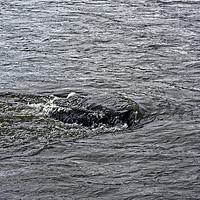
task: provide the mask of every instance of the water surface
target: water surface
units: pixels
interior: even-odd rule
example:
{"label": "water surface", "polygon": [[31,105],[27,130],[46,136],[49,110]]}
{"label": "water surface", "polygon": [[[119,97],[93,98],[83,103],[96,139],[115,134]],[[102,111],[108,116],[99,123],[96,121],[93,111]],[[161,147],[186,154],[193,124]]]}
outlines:
{"label": "water surface", "polygon": [[[200,159],[200,119],[200,36],[200,4],[198,0],[184,1],[159,0],[125,1],[96,1],[86,0],[66,1],[54,0],[50,1],[38,0],[27,1],[23,0],[5,0],[0,2],[1,7],[0,30],[0,164],[0,199],[113,199],[117,200],[126,199],[199,199]],[[108,94],[125,96],[136,102],[150,113],[149,118],[143,121],[140,126],[129,129],[122,127],[115,127],[111,128],[101,127],[91,129],[74,124],[65,124],[50,117],[45,111],[46,106],[50,106],[53,98],[66,98],[70,92],[92,95]]]}

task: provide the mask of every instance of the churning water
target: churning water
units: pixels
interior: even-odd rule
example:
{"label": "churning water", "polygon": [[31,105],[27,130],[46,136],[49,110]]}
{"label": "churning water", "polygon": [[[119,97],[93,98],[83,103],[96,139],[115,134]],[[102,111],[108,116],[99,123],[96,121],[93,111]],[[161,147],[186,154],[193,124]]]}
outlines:
{"label": "churning water", "polygon": [[[106,199],[120,200],[143,199],[200,199],[200,45],[200,0],[126,0],[110,0],[106,1],[94,0],[1,0],[0,37],[0,166],[0,200],[21,199],[25,200],[36,199]],[[104,95],[123,96],[137,103],[148,112],[148,117],[137,126],[128,129],[124,127],[106,127],[102,126],[92,129],[76,124],[68,124],[51,118],[46,111],[53,103],[56,98],[65,99],[70,92],[75,92],[79,94],[99,96]]]}

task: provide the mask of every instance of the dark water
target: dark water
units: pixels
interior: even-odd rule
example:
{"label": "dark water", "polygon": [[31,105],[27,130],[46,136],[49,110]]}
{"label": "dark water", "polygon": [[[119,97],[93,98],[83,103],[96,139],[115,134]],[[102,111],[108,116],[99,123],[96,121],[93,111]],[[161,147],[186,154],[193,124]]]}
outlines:
{"label": "dark water", "polygon": [[[0,199],[21,199],[25,200],[36,199],[113,199],[117,200],[128,199],[200,199],[200,56],[200,0],[156,0],[126,1],[58,0],[11,0],[0,0],[1,13],[0,17],[0,108]],[[52,105],[52,99],[59,98],[64,98],[71,92],[96,95],[104,94],[121,95],[135,101],[150,112],[149,120],[145,120],[141,125],[131,129],[117,127],[109,128],[101,127],[90,129],[76,125],[65,124],[49,117],[46,111],[48,107]]]}

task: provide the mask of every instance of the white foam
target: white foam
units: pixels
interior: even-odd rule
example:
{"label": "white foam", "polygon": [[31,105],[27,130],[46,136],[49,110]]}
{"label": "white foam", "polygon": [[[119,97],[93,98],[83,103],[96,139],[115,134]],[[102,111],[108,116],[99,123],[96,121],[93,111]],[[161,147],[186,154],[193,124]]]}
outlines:
{"label": "white foam", "polygon": [[53,109],[58,108],[60,107],[58,106],[54,103],[54,100],[58,98],[56,97],[53,99],[49,100],[44,106],[43,108],[43,112],[46,114],[49,114]]}
{"label": "white foam", "polygon": [[68,94],[67,99],[77,94],[74,92],[72,92]]}

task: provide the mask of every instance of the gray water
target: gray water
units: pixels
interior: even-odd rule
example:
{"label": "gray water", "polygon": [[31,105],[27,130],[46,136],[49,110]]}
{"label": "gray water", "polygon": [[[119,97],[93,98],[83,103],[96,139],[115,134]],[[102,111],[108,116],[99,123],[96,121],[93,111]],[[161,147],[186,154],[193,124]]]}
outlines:
{"label": "gray water", "polygon": [[[0,26],[0,199],[4,200],[13,199],[21,199],[25,200],[36,199],[110,199],[117,200],[146,199],[200,199],[200,56],[200,0],[194,0],[131,0],[124,1],[120,0],[97,1],[87,0],[29,0],[0,0],[1,11]],[[53,98],[64,98],[71,92],[98,96],[102,94],[122,95],[136,102],[150,113],[149,118],[143,121],[139,126],[128,129],[124,127],[115,127],[111,128],[101,127],[91,129],[74,124],[65,124],[49,117],[45,111],[47,106],[51,106]]]}

